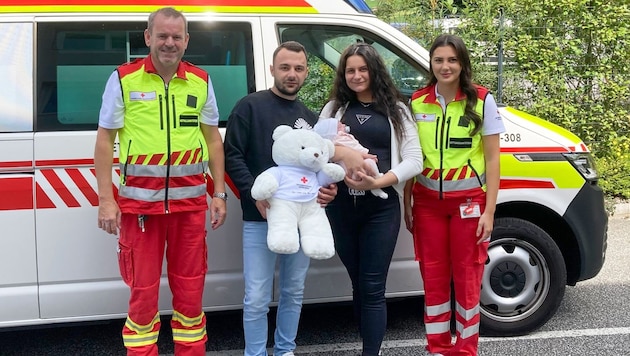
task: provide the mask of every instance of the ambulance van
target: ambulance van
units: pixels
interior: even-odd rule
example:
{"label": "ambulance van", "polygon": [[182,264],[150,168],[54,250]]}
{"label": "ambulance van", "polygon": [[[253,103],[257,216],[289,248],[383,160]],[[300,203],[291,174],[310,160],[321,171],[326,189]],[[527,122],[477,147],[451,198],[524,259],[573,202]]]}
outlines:
{"label": "ambulance van", "polygon": [[[358,41],[372,44],[384,58],[400,90],[407,96],[424,83],[428,75],[428,53],[425,49],[373,15],[364,2],[347,0],[171,0],[167,1],[101,0],[3,0],[0,6],[0,252],[0,328],[125,318],[129,291],[120,278],[117,261],[117,240],[97,228],[97,194],[93,155],[102,90],[109,75],[120,64],[149,54],[142,37],[149,12],[168,4],[184,12],[189,20],[190,42],[184,58],[208,70],[216,90],[222,130],[235,102],[245,95],[273,86],[269,70],[273,51],[282,41],[297,40],[307,47],[310,61],[321,67],[334,69],[345,46]],[[507,131],[501,135],[501,181],[496,220],[482,287],[482,330],[503,335],[525,333],[539,327],[553,315],[563,298],[565,287],[595,276],[601,270],[606,250],[607,222],[602,191],[597,185],[598,178],[587,146],[576,136],[558,126],[508,107],[500,109]],[[217,231],[208,230],[208,265],[203,305],[208,312],[241,308],[244,286],[242,273],[241,212],[236,191],[229,179],[228,222]],[[351,300],[351,284],[337,256],[329,260],[312,262],[305,288],[305,303],[324,303]],[[388,298],[423,295],[423,287],[409,234],[402,228],[386,285]],[[160,307],[163,314],[171,312],[167,277],[162,280]],[[119,169],[111,171],[114,182],[119,180]]]}

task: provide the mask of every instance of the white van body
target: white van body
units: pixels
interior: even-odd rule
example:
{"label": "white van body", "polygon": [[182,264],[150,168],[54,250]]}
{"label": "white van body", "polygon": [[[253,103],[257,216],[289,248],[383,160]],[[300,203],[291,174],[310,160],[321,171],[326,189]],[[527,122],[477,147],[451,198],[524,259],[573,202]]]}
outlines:
{"label": "white van body", "polygon": [[[100,99],[107,77],[119,64],[148,54],[141,35],[153,6],[121,6],[114,0],[108,5],[63,5],[47,5],[37,0],[7,0],[0,4],[0,73],[3,83],[0,87],[0,297],[0,328],[68,322],[125,318],[129,293],[118,272],[116,238],[97,228],[98,201],[93,157]],[[589,161],[589,151],[579,138],[556,126],[508,108],[500,108],[508,131],[502,135],[502,182],[497,213],[497,225],[482,294],[484,327],[504,334],[526,332],[541,325],[556,311],[566,285],[595,276],[603,265],[607,223],[602,194]],[[299,40],[320,64],[335,67],[342,49],[355,40],[371,42],[384,57],[402,91],[408,96],[421,84],[428,67],[428,51],[366,11],[360,1],[322,0],[278,0],[278,5],[257,5],[258,1],[207,1],[207,6],[187,5],[187,0],[177,0],[169,3],[186,13],[191,37],[185,59],[208,70],[216,91],[223,127],[235,102],[248,93],[269,88],[273,82],[269,72],[273,50],[284,40]],[[208,267],[203,304],[206,311],[242,308],[244,283],[242,273],[241,214],[238,193],[228,178],[228,220],[217,232],[208,228]],[[350,300],[351,286],[345,270],[337,256],[327,261],[312,261],[305,288],[305,304]],[[387,297],[405,297],[424,293],[410,234],[402,227],[387,282]],[[169,314],[171,298],[166,277],[162,278],[160,308],[163,314]],[[501,271],[497,263],[511,263],[513,270]],[[112,171],[113,181],[118,182],[118,168]]]}

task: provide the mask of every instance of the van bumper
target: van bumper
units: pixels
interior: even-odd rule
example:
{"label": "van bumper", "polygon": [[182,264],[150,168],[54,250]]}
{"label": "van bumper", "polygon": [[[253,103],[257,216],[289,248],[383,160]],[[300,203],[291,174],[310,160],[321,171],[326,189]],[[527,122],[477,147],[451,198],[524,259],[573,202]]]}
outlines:
{"label": "van bumper", "polygon": [[580,254],[581,267],[576,281],[582,281],[595,277],[601,269],[605,260],[607,244],[608,216],[605,208],[603,191],[599,186],[586,183],[569,206],[564,215],[565,219],[575,234]]}

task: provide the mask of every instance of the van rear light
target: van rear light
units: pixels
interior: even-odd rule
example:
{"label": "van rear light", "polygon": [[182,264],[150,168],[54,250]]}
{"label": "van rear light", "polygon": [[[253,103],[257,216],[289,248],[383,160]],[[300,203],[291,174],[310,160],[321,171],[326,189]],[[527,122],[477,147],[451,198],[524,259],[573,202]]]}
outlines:
{"label": "van rear light", "polygon": [[597,183],[599,176],[596,169],[594,159],[590,153],[566,153],[562,155],[580,172],[580,173],[588,182],[593,183]]}

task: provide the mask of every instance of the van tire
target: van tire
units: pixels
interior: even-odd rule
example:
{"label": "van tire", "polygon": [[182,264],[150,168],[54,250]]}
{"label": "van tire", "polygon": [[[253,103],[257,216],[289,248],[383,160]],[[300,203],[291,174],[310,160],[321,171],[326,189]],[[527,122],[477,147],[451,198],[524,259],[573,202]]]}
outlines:
{"label": "van tire", "polygon": [[509,336],[526,334],[540,327],[552,317],[559,307],[564,295],[566,284],[566,268],[562,253],[552,238],[541,228],[528,221],[516,218],[496,218],[482,280],[481,301],[481,330],[483,334]]}

